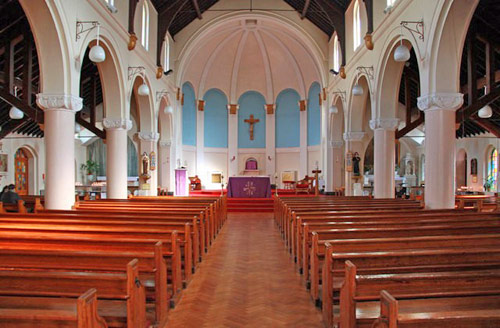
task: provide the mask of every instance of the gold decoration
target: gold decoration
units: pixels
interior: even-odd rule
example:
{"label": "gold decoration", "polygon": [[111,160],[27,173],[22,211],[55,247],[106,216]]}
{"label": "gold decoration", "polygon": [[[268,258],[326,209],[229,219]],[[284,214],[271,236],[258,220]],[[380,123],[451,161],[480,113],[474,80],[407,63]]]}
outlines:
{"label": "gold decoration", "polygon": [[179,101],[180,99],[180,88],[177,88],[176,100]]}
{"label": "gold decoration", "polygon": [[367,33],[364,38],[366,48],[369,50],[373,50],[374,48],[374,44],[372,39],[372,35],[369,33]]}
{"label": "gold decoration", "polygon": [[326,88],[323,88],[323,100],[326,101],[327,99],[327,97]]}
{"label": "gold decoration", "polygon": [[266,113],[270,115],[274,114],[275,106],[274,104],[267,104],[265,105],[266,109]]}
{"label": "gold decoration", "polygon": [[339,75],[342,79],[346,79],[345,67],[343,66],[341,66],[339,71]]}
{"label": "gold decoration", "polygon": [[301,100],[300,99],[299,104],[300,111],[306,111],[306,100]]}
{"label": "gold decoration", "polygon": [[131,51],[136,48],[135,47],[138,39],[137,36],[133,33],[131,34],[130,35],[128,45],[128,50]]}
{"label": "gold decoration", "polygon": [[181,98],[181,105],[184,105],[184,93],[182,93]]}
{"label": "gold decoration", "polygon": [[198,100],[198,110],[200,111],[204,111],[205,101],[201,100]]}
{"label": "gold decoration", "polygon": [[163,75],[163,68],[162,66],[158,66],[156,72],[156,77],[157,79],[161,79]]}
{"label": "gold decoration", "polygon": [[235,115],[237,112],[239,106],[236,104],[232,104],[228,105],[230,113],[231,114]]}

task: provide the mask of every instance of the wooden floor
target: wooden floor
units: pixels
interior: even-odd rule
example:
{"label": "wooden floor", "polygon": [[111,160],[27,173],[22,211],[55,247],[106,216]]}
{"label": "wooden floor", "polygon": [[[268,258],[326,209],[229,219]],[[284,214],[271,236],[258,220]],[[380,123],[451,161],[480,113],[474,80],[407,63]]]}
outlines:
{"label": "wooden floor", "polygon": [[168,327],[318,327],[323,327],[320,312],[315,308],[305,288],[301,285],[300,276],[296,271],[293,264],[285,250],[284,245],[270,213],[230,213],[229,218],[187,289],[183,293],[182,299],[175,309],[170,312]]}

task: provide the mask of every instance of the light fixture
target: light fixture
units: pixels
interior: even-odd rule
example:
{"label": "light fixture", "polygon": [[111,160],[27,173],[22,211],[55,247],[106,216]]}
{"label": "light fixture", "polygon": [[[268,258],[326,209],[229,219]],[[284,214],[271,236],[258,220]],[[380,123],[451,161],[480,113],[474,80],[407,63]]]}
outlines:
{"label": "light fixture", "polygon": [[143,79],[143,83],[139,86],[138,90],[138,94],[141,96],[148,96],[150,92],[150,90],[148,86]]}
{"label": "light fixture", "polygon": [[165,72],[164,73],[165,77],[166,76],[170,75],[173,71],[174,70],[170,69]]}
{"label": "light fixture", "polygon": [[481,118],[488,118],[492,117],[493,113],[491,106],[487,105],[486,105],[479,110],[478,115]]}
{"label": "light fixture", "polygon": [[[24,112],[14,106],[12,106],[9,112],[9,116],[11,119],[18,120],[22,119],[24,116]],[[15,96],[17,99],[17,88],[15,85],[14,90]]]}
{"label": "light fixture", "polygon": [[407,62],[410,58],[410,51],[407,46],[403,44],[403,32],[402,34],[403,25],[401,25],[401,31],[400,35],[401,39],[400,41],[400,45],[395,49],[393,57],[396,62]]}
{"label": "light fixture", "polygon": [[92,62],[97,63],[103,62],[106,58],[106,55],[104,50],[99,44],[99,25],[96,26],[97,30],[97,41],[96,45],[91,48],[89,54],[89,58]]}
{"label": "light fixture", "polygon": [[354,96],[359,96],[363,95],[364,92],[362,87],[357,81],[356,84],[353,86],[352,93]]}
{"label": "light fixture", "polygon": [[173,107],[170,105],[169,105],[165,107],[164,112],[167,113],[173,113]]}
{"label": "light fixture", "polygon": [[329,109],[329,113],[332,114],[337,114],[338,112],[338,110],[337,106],[333,105],[331,105]]}
{"label": "light fixture", "polygon": [[82,130],[82,126],[80,124],[76,123],[75,124],[75,134],[77,134]]}

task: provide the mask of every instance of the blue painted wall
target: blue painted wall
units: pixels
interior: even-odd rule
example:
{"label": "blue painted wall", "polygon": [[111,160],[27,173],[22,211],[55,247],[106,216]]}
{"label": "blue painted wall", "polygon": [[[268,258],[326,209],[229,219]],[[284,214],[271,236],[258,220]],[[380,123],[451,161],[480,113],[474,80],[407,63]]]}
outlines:
{"label": "blue painted wall", "polygon": [[320,145],[321,121],[321,117],[319,101],[319,95],[321,91],[320,85],[315,81],[311,86],[309,90],[308,99],[307,117],[308,133],[308,146]]}
{"label": "blue painted wall", "polygon": [[[238,102],[239,106],[238,117],[238,148],[266,148],[266,119],[265,106],[266,102],[264,97],[260,93],[253,91],[248,91],[241,96]],[[260,121],[254,125],[254,140],[250,140],[249,129],[249,124],[244,122],[244,120],[249,118],[252,113],[255,119],[259,119]]]}
{"label": "blue painted wall", "polygon": [[300,96],[294,89],[286,89],[279,94],[276,101],[276,111],[275,115],[276,123],[276,148],[293,147],[300,147],[300,111],[299,106]]}
{"label": "blue painted wall", "polygon": [[227,105],[228,103],[227,98],[223,92],[217,89],[210,89],[205,94],[203,100],[205,101],[204,118],[204,146],[209,147],[228,148],[228,114]]}
{"label": "blue painted wall", "polygon": [[183,145],[196,146],[196,133],[197,123],[196,125],[197,118],[196,101],[194,89],[190,83],[187,82],[182,85],[182,91],[184,95],[184,104],[182,108],[182,141]]}

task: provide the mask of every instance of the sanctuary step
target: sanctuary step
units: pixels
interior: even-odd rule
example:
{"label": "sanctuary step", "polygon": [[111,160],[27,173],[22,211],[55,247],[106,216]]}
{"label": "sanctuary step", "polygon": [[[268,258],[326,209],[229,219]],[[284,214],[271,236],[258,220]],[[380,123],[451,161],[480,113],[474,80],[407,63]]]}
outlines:
{"label": "sanctuary step", "polygon": [[272,198],[228,198],[227,208],[228,212],[267,212],[272,213],[274,210],[274,203]]}

